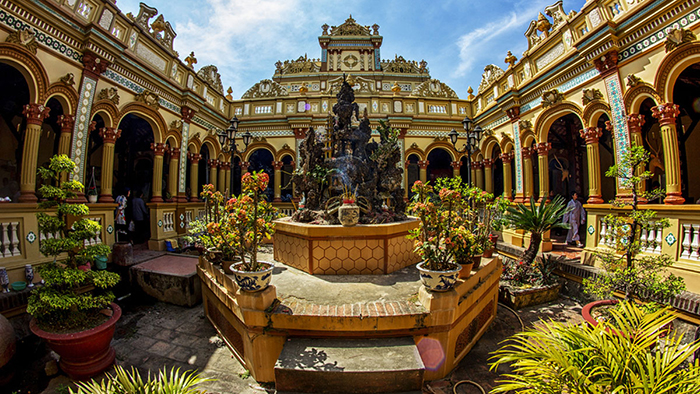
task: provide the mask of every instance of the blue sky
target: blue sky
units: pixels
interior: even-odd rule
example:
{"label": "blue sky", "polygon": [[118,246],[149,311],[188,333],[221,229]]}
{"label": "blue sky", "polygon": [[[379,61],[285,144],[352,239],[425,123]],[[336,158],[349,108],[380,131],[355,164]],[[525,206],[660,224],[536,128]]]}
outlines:
{"label": "blue sky", "polygon": [[[461,98],[466,98],[469,85],[477,89],[485,65],[493,63],[503,68],[506,52],[510,49],[519,59],[527,45],[524,34],[530,21],[555,0],[488,0],[484,1],[462,0],[431,1],[427,0],[363,0],[343,2],[323,0],[145,0],[146,4],[156,8],[173,27],[177,35],[174,45],[182,60],[193,50],[198,60],[196,68],[215,63],[219,70],[224,87],[233,86],[234,98],[239,98],[249,88],[262,79],[273,77],[276,60],[295,59],[306,54],[311,58],[320,58],[320,49],[317,38],[321,33],[321,25],[326,23],[332,26],[342,24],[350,14],[361,25],[380,25],[379,33],[384,37],[381,54],[384,59],[393,59],[396,53],[409,60],[426,60],[432,77],[439,79],[454,89]],[[117,0],[117,5],[123,13],[131,12],[137,16],[140,0]],[[586,0],[564,0],[564,9],[567,13],[571,10],[579,11]]]}

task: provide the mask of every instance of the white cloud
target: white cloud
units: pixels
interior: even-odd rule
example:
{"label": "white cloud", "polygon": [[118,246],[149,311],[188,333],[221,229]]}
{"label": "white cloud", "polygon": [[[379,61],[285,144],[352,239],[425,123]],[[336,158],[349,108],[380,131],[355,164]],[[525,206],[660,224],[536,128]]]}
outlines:
{"label": "white cloud", "polygon": [[[469,73],[473,68],[475,64],[493,63],[493,51],[489,49],[493,47],[494,41],[498,41],[504,34],[509,33],[514,29],[519,28],[524,28],[525,24],[536,17],[539,10],[542,10],[546,3],[551,2],[551,0],[531,2],[526,9],[518,11],[512,11],[498,20],[490,22],[475,29],[461,36],[457,42],[459,53],[460,62],[453,74],[456,77],[461,77]],[[515,44],[519,46],[526,41],[524,37]]]}

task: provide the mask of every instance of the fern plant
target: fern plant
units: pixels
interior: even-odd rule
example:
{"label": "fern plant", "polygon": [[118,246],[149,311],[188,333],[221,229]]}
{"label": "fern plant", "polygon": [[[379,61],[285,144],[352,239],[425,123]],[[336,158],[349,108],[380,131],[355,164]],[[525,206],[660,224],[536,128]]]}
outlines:
{"label": "fern plant", "polygon": [[77,388],[75,391],[71,388],[71,394],[200,394],[204,391],[194,388],[198,384],[213,380],[202,378],[194,371],[187,371],[181,374],[179,369],[172,368],[169,373],[165,368],[159,371],[157,376],[151,377],[150,371],[145,381],[141,376],[139,372],[133,367],[128,371],[120,366],[115,366],[115,375],[107,374],[107,377],[99,381],[93,379],[86,382],[76,382]]}
{"label": "fern plant", "polygon": [[[44,256],[53,257],[53,261],[40,266],[37,270],[46,283],[34,290],[28,300],[27,312],[35,317],[40,328],[49,331],[77,331],[91,327],[100,321],[100,310],[108,307],[115,297],[108,289],[117,284],[120,278],[118,274],[105,271],[94,271],[84,268],[88,262],[93,262],[96,256],[109,254],[111,250],[106,244],[86,245],[86,240],[92,239],[101,228],[99,223],[82,218],[90,213],[86,204],[72,204],[65,201],[77,196],[77,192],[83,190],[83,184],[74,180],[60,181],[56,187],[50,181],[58,181],[61,173],[71,173],[76,165],[65,155],[58,155],[51,158],[49,165],[38,170],[40,176],[47,181],[39,190],[40,195],[45,199],[39,203],[39,209],[43,211],[55,209],[55,216],[44,212],[37,213],[39,232],[58,235],[41,241],[40,250]],[[76,289],[88,285],[95,285],[96,291],[79,293]]]}
{"label": "fern plant", "polygon": [[654,394],[694,394],[700,392],[700,360],[696,358],[689,366],[686,361],[700,346],[700,341],[685,345],[680,334],[665,336],[663,349],[654,346],[665,331],[661,329],[675,317],[665,310],[648,313],[631,302],[622,302],[620,308],[611,311],[612,317],[610,321],[601,322],[595,327],[554,322],[542,322],[531,329],[516,334],[508,340],[506,346],[496,351],[492,358],[491,370],[496,370],[500,365],[509,364],[513,372],[502,375],[493,393],[517,392],[523,394],[613,394],[617,393]]}

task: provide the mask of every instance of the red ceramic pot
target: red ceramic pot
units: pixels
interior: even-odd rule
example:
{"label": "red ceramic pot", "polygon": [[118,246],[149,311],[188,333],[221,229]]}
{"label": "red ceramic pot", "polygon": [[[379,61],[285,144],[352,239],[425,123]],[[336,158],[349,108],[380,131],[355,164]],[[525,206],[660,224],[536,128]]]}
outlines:
{"label": "red ceramic pot", "polygon": [[59,334],[46,332],[38,327],[34,318],[30,322],[30,328],[33,333],[44,340],[51,350],[55,351],[60,357],[59,364],[62,370],[73,379],[84,380],[96,375],[111,366],[115,358],[115,350],[110,346],[115,330],[115,326],[122,313],[119,306],[112,302],[111,306],[113,314],[106,322],[94,328],[84,331],[66,334]]}
{"label": "red ceramic pot", "polygon": [[[593,327],[597,326],[598,322],[591,314],[591,310],[597,307],[609,305],[614,305],[620,302],[616,299],[609,299],[607,300],[601,300],[592,302],[585,305],[582,310],[582,316],[586,322],[587,322]],[[661,331],[658,338],[663,338],[669,334],[673,329],[674,326],[672,321],[660,329]],[[610,329],[606,329],[606,331],[610,332]],[[617,334],[615,330],[612,331]]]}

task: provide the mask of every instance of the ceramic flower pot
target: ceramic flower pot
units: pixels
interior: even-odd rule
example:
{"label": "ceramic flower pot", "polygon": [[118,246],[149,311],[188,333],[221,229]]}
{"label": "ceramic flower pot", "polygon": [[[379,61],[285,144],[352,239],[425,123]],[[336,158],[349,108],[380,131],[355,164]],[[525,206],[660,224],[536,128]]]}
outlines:
{"label": "ceramic flower pot", "polygon": [[88,198],[88,202],[92,204],[97,203],[98,196],[96,195],[88,195],[87,198]]}
{"label": "ceramic flower pot", "polygon": [[458,264],[462,267],[459,273],[458,277],[461,279],[466,279],[470,277],[471,276],[471,272],[473,268],[473,262],[470,260],[466,262],[461,262]]}
{"label": "ceramic flower pot", "polygon": [[112,302],[111,307],[113,314],[106,322],[94,328],[78,332],[63,334],[50,333],[39,328],[34,318],[30,322],[30,328],[33,333],[44,340],[52,350],[60,356],[59,364],[62,370],[74,379],[84,380],[105,370],[112,364],[115,358],[115,350],[110,346],[114,333],[116,324],[122,313],[119,306]]}
{"label": "ceramic flower pot", "polygon": [[219,264],[222,262],[223,258],[223,252],[217,249],[211,248],[207,250],[205,255],[209,262],[213,264]]}
{"label": "ceramic flower pot", "polygon": [[481,254],[475,256],[473,256],[471,261],[473,264],[472,270],[477,270],[480,266],[482,257],[486,257]]}
{"label": "ceramic flower pot", "polygon": [[338,208],[338,218],[343,226],[354,226],[358,223],[360,210],[358,206],[353,202],[346,202]]}
{"label": "ceramic flower pot", "polygon": [[459,273],[462,268],[460,264],[454,263],[454,269],[446,271],[437,271],[429,270],[423,267],[426,262],[419,262],[416,267],[419,271],[422,283],[428,291],[442,292],[450,290],[454,286],[459,275]]}
{"label": "ceramic flower pot", "polygon": [[243,270],[242,267],[243,263],[236,263],[231,266],[231,270],[237,283],[242,291],[255,292],[263,290],[269,285],[274,267],[273,263],[265,262],[260,262],[265,267],[263,270],[252,272]]}
{"label": "ceramic flower pot", "polygon": [[[599,307],[616,305],[620,301],[616,299],[606,299],[592,302],[584,306],[581,312],[582,316],[587,323],[594,327],[598,325],[598,322],[592,313],[592,309]],[[673,331],[674,325],[672,321],[660,329],[661,331],[659,337],[662,338],[666,337],[669,333]],[[606,331],[610,331],[610,329],[606,327]],[[618,333],[613,330],[613,332]]]}

